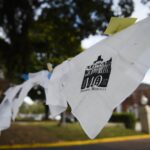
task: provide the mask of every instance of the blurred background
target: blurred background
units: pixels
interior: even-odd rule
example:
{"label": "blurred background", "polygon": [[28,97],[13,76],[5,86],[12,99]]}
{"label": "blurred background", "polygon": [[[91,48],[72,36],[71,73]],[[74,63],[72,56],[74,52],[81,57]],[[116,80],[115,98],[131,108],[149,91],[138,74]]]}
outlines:
{"label": "blurred background", "polygon": [[[5,90],[12,85],[15,85],[23,82],[22,75],[29,72],[36,72],[47,68],[46,64],[49,62],[55,67],[66,59],[73,57],[91,46],[102,39],[106,38],[103,33],[107,26],[109,21],[112,16],[121,17],[136,17],[138,21],[148,16],[150,12],[150,0],[90,0],[86,1],[76,0],[0,0],[0,94],[2,95]],[[0,144],[30,143],[41,142],[46,142],[66,140],[83,140],[87,138],[82,131],[75,117],[71,113],[70,108],[62,114],[52,119],[49,118],[50,111],[45,104],[45,94],[43,88],[39,86],[35,86],[28,94],[23,103],[15,123],[14,122],[11,128],[3,132],[0,138]],[[115,110],[110,122],[97,138],[142,134],[141,130],[141,126],[139,122],[139,109],[142,100],[148,105],[150,105],[150,72],[149,70],[140,86],[119,106]],[[71,134],[65,136],[67,131]],[[24,138],[27,134],[28,139]],[[31,129],[33,133],[31,135]]]}

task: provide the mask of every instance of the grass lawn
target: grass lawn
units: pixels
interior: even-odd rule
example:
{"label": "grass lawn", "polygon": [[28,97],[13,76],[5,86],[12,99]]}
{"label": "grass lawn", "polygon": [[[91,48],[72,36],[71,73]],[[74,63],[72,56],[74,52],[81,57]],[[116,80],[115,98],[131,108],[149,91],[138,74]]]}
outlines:
{"label": "grass lawn", "polygon": [[[68,124],[65,125],[60,127],[57,122],[47,121],[49,122],[27,122],[19,123],[17,122],[12,125],[9,129],[4,131],[0,137],[0,145],[13,144],[20,144],[39,143],[46,143],[64,141],[70,141],[85,140],[89,139],[85,134],[82,129],[80,125],[78,123]],[[124,127],[118,126],[108,126],[110,127],[105,127],[97,137],[98,138],[116,137],[123,136],[136,135],[143,134],[133,130],[125,129]]]}
{"label": "grass lawn", "polygon": [[[89,139],[82,129],[79,123],[67,124],[66,125],[61,127],[57,126],[55,122],[51,123],[49,123],[41,125],[47,130],[47,131],[51,133],[58,138],[67,141],[82,140],[86,140]],[[127,129],[121,126],[112,126],[107,127],[107,125],[100,133],[97,137],[98,138],[102,138],[115,137],[126,136],[133,135],[137,135],[142,134],[142,133],[134,131],[134,130]]]}

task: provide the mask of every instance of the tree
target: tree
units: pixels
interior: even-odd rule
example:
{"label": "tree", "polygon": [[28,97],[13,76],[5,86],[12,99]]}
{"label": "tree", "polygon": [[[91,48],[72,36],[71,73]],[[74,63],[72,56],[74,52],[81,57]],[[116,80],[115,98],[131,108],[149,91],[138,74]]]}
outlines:
{"label": "tree", "polygon": [[[149,9],[150,9],[149,5],[150,7],[150,0],[141,0],[142,4],[146,5],[146,7],[147,5]],[[147,14],[150,15],[150,13]]]}
{"label": "tree", "polygon": [[112,9],[113,2],[112,0],[108,1],[92,0],[86,1],[86,3],[80,0],[58,0],[56,1],[47,1],[47,6],[43,10],[43,12],[38,21],[34,25],[31,30],[30,34],[33,44],[38,52],[40,49],[44,49],[48,60],[54,64],[57,64],[69,57],[72,57],[81,52],[80,44],[81,40],[87,37],[91,34],[95,34],[101,32],[105,29],[108,22],[111,16],[130,16],[134,8],[132,0],[123,0],[118,3],[118,6],[121,10],[117,12]]}
{"label": "tree", "polygon": [[[31,69],[32,63],[33,58],[38,59],[35,57],[30,57],[37,54],[43,54],[42,59],[48,61],[49,60],[56,64],[62,61],[67,58],[75,55],[81,51],[80,44],[81,40],[91,34],[101,33],[105,28],[111,16],[123,16],[127,17],[130,16],[134,9],[134,4],[132,0],[120,0],[117,6],[120,8],[118,12],[112,8],[113,4],[113,0],[90,0],[86,1],[80,0],[0,0],[0,25],[3,30],[5,37],[1,38],[0,43],[0,53],[1,63],[5,64],[6,70],[6,74],[9,79],[14,79],[22,73]],[[42,12],[38,16],[37,14],[38,10]]]}
{"label": "tree", "polygon": [[144,4],[148,4],[150,1],[150,0],[142,0],[140,1]]}
{"label": "tree", "polygon": [[31,52],[30,46],[30,42],[28,36],[28,31],[30,26],[34,20],[35,10],[40,6],[40,2],[35,0],[0,0],[0,26],[2,27],[4,34],[5,37],[0,40],[1,60],[2,63],[5,64],[7,71],[6,69],[6,74],[9,79],[17,78],[16,77],[16,75],[26,70],[29,65]]}

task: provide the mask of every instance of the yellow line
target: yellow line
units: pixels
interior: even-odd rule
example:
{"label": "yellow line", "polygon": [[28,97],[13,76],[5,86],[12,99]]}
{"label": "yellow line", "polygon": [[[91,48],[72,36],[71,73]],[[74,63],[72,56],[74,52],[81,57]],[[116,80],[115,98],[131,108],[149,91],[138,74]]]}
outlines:
{"label": "yellow line", "polygon": [[39,148],[44,147],[42,148],[51,147],[58,147],[75,146],[82,145],[95,144],[102,143],[117,142],[125,141],[146,139],[150,139],[150,135],[139,135],[137,136],[133,136],[117,137],[110,138],[98,139],[93,140],[79,141],[72,141],[62,142],[50,143],[46,143],[30,144],[26,144],[20,145],[22,144],[12,145],[6,145],[0,146],[0,149],[12,149],[27,148],[34,148],[38,147]]}

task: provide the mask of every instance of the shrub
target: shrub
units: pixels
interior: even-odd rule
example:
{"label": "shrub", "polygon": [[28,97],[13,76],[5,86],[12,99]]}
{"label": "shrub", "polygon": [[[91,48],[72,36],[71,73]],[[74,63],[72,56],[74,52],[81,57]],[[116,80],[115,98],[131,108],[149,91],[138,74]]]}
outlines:
{"label": "shrub", "polygon": [[130,129],[134,129],[135,127],[136,120],[134,115],[131,113],[113,113],[113,114],[110,119],[109,121],[112,122],[120,122],[124,123],[125,127]]}
{"label": "shrub", "polygon": [[23,103],[24,104],[20,107],[20,111],[18,112],[25,114],[37,114],[44,113],[44,111],[45,109],[43,104],[39,102],[37,103],[32,104],[34,105],[26,105]]}

